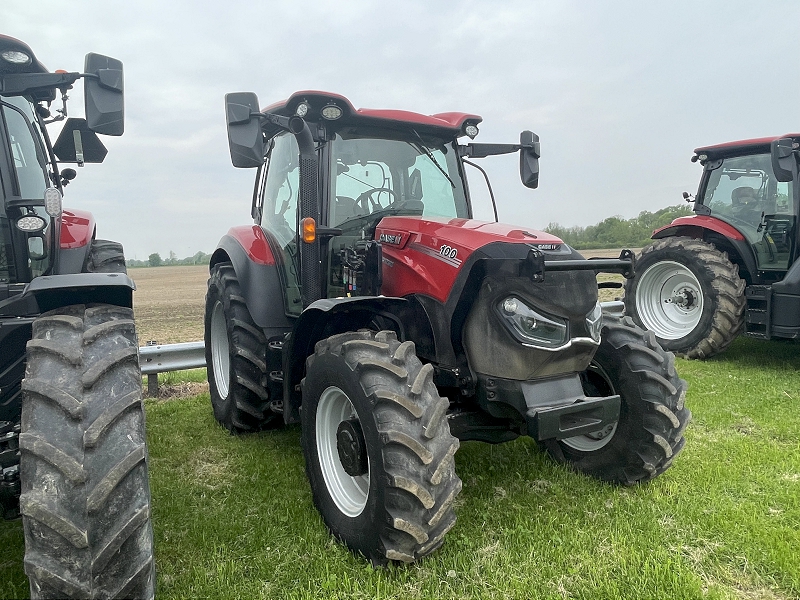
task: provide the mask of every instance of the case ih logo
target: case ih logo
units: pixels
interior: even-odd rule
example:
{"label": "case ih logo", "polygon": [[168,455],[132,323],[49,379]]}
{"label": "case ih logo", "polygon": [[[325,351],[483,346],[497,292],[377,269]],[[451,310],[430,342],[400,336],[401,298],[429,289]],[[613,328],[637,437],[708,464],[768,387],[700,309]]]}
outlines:
{"label": "case ih logo", "polygon": [[379,240],[380,242],[385,243],[396,245],[400,245],[402,241],[402,234],[388,234],[384,233],[380,235]]}
{"label": "case ih logo", "polygon": [[554,251],[559,249],[560,248],[560,244],[554,244],[550,243],[552,244],[535,244],[536,248],[537,247],[541,250],[545,250]]}

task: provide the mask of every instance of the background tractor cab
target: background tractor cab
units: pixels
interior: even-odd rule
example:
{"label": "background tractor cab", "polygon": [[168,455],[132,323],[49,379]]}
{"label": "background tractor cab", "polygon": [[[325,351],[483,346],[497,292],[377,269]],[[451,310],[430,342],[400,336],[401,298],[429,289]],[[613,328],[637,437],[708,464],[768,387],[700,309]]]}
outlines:
{"label": "background tractor cab", "polygon": [[500,443],[526,434],[539,441],[558,460],[605,480],[629,483],[651,479],[667,469],[683,445],[682,431],[690,415],[682,402],[686,384],[676,376],[672,358],[631,322],[604,316],[597,301],[597,270],[633,274],[632,256],[626,250],[619,259],[586,260],[555,236],[528,228],[474,220],[465,170],[474,158],[519,152],[521,183],[532,189],[538,184],[539,140],[526,130],[517,144],[458,143],[478,134],[479,115],[453,112],[427,115],[397,110],[356,109],[341,95],[306,90],[261,111],[254,93],[226,95],[229,145],[234,166],[257,168],[250,225],[231,228],[211,257],[204,337],[214,417],[232,432],[252,431],[281,423],[301,422],[303,450],[315,503],[334,536],[375,562],[416,560],[436,550],[455,521],[453,502],[462,487],[452,459],[460,440]]}
{"label": "background tractor cab", "polygon": [[626,311],[638,322],[655,333],[664,347],[692,358],[707,358],[725,349],[740,331],[757,338],[797,338],[800,334],[800,268],[798,264],[798,234],[797,219],[799,210],[797,150],[800,133],[776,138],[763,138],[697,148],[693,160],[704,166],[696,198],[684,193],[685,198],[694,200],[694,216],[680,218],[653,233],[654,242],[642,250],[635,278],[626,283]]}
{"label": "background tractor cab", "polygon": [[[77,175],[73,168],[61,168],[60,163],[101,163],[107,153],[97,134],[121,136],[124,128],[123,70],[121,61],[98,54],[87,54],[83,72],[48,71],[24,42],[0,34],[0,510],[5,518],[24,518],[25,571],[29,578],[31,597],[114,597],[120,593],[141,597],[153,597],[154,573],[141,381],[132,306],[133,281],[125,274],[125,261],[121,244],[95,238],[95,221],[89,212],[62,208],[62,189]],[[67,93],[80,78],[84,80],[85,118],[67,117]],[[62,132],[52,145],[46,125],[63,120]],[[51,106],[60,95],[60,108]]]}

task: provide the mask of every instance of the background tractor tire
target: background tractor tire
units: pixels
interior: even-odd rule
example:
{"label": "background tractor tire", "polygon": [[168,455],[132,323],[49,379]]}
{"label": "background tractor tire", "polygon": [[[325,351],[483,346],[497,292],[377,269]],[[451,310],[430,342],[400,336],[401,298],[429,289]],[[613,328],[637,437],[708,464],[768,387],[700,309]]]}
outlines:
{"label": "background tractor tire", "polygon": [[90,249],[83,268],[83,272],[108,273],[119,273],[126,274],[127,271],[123,248],[121,244],[113,241],[93,239],[91,243]]}
{"label": "background tractor tire", "polygon": [[32,598],[154,598],[155,577],[142,384],[132,309],[108,305],[75,305],[47,312],[33,322],[33,338],[28,344],[26,376],[23,382],[22,427],[20,437],[21,508],[26,549],[24,567],[29,579]]}
{"label": "background tractor tire", "polygon": [[673,354],[662,349],[651,332],[642,331],[630,318],[604,316],[602,340],[589,369],[581,375],[586,396],[619,394],[621,398],[620,418],[618,422],[601,432],[546,443],[548,451],[558,462],[570,465],[580,471],[605,481],[630,485],[655,478],[669,468],[684,444],[684,430],[692,415],[684,404],[687,385],[675,372]]}
{"label": "background tractor tire", "polygon": [[[447,418],[448,400],[440,397],[432,379],[432,365],[423,365],[416,356],[413,342],[399,342],[393,332],[360,331],[337,335],[319,342],[307,363],[307,373],[303,382],[302,445],[315,504],[332,534],[354,551],[362,554],[378,566],[393,561],[412,562],[429,554],[442,545],[444,536],[456,521],[453,503],[463,485],[456,474],[453,457],[459,446],[458,440],[451,435]],[[353,464],[361,465],[361,470],[353,470]],[[346,425],[350,433],[340,431]],[[355,427],[359,434],[350,435]]]}
{"label": "background tractor tire", "polygon": [[218,422],[232,433],[250,432],[281,423],[280,415],[269,410],[269,395],[266,386],[267,371],[266,358],[267,341],[263,333],[253,321],[242,294],[235,271],[229,261],[213,266],[208,284],[205,313],[205,349],[210,393],[214,415]]}
{"label": "background tractor tire", "polygon": [[640,327],[653,331],[663,348],[691,359],[708,358],[724,350],[738,335],[744,325],[745,295],[745,282],[738,276],[738,266],[732,263],[725,254],[710,244],[693,238],[674,237],[657,240],[644,248],[636,261],[636,277],[625,282],[625,311]]}

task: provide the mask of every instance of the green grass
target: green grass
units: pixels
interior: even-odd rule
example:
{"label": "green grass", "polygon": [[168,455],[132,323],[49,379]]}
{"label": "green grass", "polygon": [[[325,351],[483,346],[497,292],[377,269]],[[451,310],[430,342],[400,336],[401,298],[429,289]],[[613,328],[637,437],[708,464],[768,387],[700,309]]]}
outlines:
{"label": "green grass", "polygon": [[[468,441],[456,455],[456,468],[465,485],[457,506],[458,521],[441,550],[416,565],[376,570],[331,539],[314,507],[305,475],[298,428],[232,438],[214,422],[207,394],[177,401],[147,400],[147,410],[159,598],[800,598],[800,344],[739,340],[725,354],[706,362],[678,361],[679,374],[691,383],[687,401],[695,418],[686,433],[686,448],[671,469],[651,483],[627,489],[603,484],[555,465],[527,438],[497,447]],[[27,595],[27,582],[21,568],[23,546],[21,522],[0,523],[0,597]]]}

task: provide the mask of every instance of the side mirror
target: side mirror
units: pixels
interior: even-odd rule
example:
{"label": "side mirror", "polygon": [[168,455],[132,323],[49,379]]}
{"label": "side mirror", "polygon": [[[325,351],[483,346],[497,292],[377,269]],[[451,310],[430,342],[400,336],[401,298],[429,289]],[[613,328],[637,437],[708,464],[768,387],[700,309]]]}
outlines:
{"label": "side mirror", "polygon": [[259,167],[263,164],[265,151],[264,140],[259,118],[250,115],[260,112],[257,95],[251,92],[226,93],[225,100],[228,140],[230,152],[233,165],[238,168],[246,168]]}
{"label": "side mirror", "polygon": [[65,123],[53,147],[53,151],[61,162],[70,163],[77,163],[80,167],[85,163],[102,163],[107,153],[107,150],[96,133],[91,130],[85,119],[69,118]]}
{"label": "side mirror", "polygon": [[48,255],[43,235],[40,233],[36,235],[32,235],[27,238],[28,256],[31,260],[44,260]]}
{"label": "side mirror", "polygon": [[122,136],[124,129],[124,94],[123,69],[121,61],[99,54],[90,53],[86,55],[84,73],[88,75],[84,78],[85,112],[89,129],[100,134],[115,136]]}
{"label": "side mirror", "polygon": [[782,138],[772,142],[770,148],[772,168],[778,181],[783,182],[790,182],[794,180],[798,172],[798,165],[794,150],[794,141],[790,138]]}
{"label": "side mirror", "polygon": [[539,136],[530,131],[523,131],[520,136],[520,143],[521,147],[520,154],[520,175],[523,185],[529,188],[534,189],[538,187],[539,169],[540,147]]}

